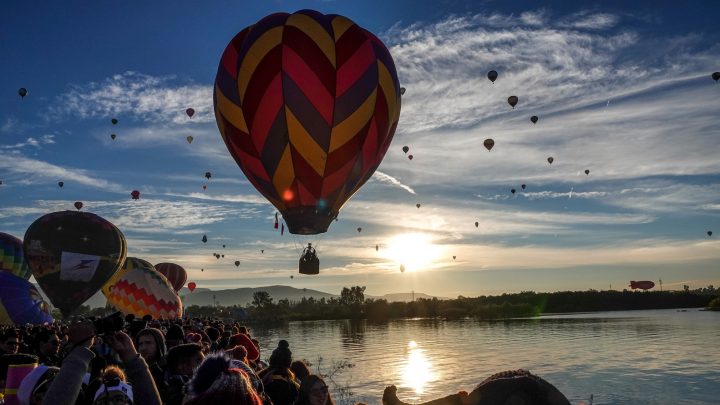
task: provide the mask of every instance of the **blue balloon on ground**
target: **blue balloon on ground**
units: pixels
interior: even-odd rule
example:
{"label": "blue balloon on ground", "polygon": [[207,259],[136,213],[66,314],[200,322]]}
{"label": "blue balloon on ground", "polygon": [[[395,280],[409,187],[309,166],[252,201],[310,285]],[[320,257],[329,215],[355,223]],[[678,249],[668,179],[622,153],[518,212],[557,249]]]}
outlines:
{"label": "blue balloon on ground", "polygon": [[26,280],[7,272],[0,272],[0,325],[31,324],[53,323],[53,319],[51,315],[49,306],[42,298],[39,292],[31,283]]}

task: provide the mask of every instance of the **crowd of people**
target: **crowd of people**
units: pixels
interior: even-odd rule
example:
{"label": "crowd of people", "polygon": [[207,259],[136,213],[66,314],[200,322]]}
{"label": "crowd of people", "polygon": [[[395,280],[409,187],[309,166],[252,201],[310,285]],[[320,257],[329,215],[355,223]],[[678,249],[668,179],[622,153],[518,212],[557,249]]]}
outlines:
{"label": "crowd of people", "polygon": [[328,386],[320,376],[313,375],[303,361],[293,361],[289,343],[281,339],[265,362],[258,341],[251,336],[247,328],[236,322],[225,322],[214,319],[198,319],[179,321],[163,321],[148,319],[124,319],[112,318],[97,320],[86,319],[73,323],[56,323],[52,325],[0,327],[0,405],[125,405],[129,404],[150,405],[246,404],[251,405],[334,405]]}

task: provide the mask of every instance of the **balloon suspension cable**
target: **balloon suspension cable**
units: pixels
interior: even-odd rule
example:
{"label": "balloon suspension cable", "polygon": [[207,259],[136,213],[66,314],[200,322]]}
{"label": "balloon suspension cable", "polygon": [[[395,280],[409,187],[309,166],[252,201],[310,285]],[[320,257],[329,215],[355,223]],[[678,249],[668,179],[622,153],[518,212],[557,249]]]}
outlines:
{"label": "balloon suspension cable", "polygon": [[298,248],[296,236],[295,234],[291,234],[295,248],[295,249],[297,253],[299,259],[302,255],[302,253]]}

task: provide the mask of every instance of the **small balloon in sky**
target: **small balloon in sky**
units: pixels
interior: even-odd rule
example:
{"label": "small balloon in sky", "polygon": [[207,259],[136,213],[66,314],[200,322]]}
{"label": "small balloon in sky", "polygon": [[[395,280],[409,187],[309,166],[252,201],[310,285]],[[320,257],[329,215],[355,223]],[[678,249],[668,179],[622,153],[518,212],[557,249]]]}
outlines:
{"label": "small balloon in sky", "polygon": [[379,245],[376,245],[375,248],[376,251],[380,250],[379,249]]}
{"label": "small balloon in sky", "polygon": [[400,87],[400,92],[401,96],[405,94],[406,90],[406,88],[404,87]]}
{"label": "small balloon in sky", "polygon": [[193,142],[194,138],[193,136],[187,136],[186,139],[189,145],[190,144]]}
{"label": "small balloon in sky", "polygon": [[400,271],[403,272],[405,271],[405,268],[404,264],[401,264],[400,267]]}
{"label": "small balloon in sky", "polygon": [[492,70],[487,73],[487,75],[488,79],[492,82],[494,83],[498,76],[498,72],[494,70]]}
{"label": "small balloon in sky", "polygon": [[409,150],[409,147],[407,146],[403,146],[402,149],[405,154],[407,154]]}
{"label": "small balloon in sky", "polygon": [[212,176],[211,172],[205,172],[205,178],[209,180]]}
{"label": "small balloon in sky", "polygon": [[454,256],[453,254],[453,260],[457,259],[456,258],[455,254]]}
{"label": "small balloon in sky", "polygon": [[476,228],[478,228],[479,224],[480,223],[476,221],[475,224]]}
{"label": "small balloon in sky", "polygon": [[710,236],[712,236],[713,232],[711,231],[707,231],[707,235]]}
{"label": "small balloon in sky", "polygon": [[204,191],[205,190],[207,189],[207,185],[203,185],[202,187]]}
{"label": "small balloon in sky", "polygon": [[538,117],[536,116],[531,116],[531,118],[530,119],[533,124],[536,124],[538,120]]}
{"label": "small balloon in sky", "polygon": [[357,230],[358,234],[359,233],[362,231],[362,227],[358,227]]}
{"label": "small balloon in sky", "polygon": [[191,119],[194,116],[195,112],[196,111],[192,108],[188,108],[186,109],[186,113]]}
{"label": "small balloon in sky", "polygon": [[518,102],[518,97],[516,96],[509,96],[507,100],[508,104],[514,109]]}
{"label": "small balloon in sky", "polygon": [[494,140],[492,139],[485,139],[483,143],[484,147],[489,151],[491,151],[495,144]]}
{"label": "small balloon in sky", "polygon": [[110,136],[112,140],[115,140],[116,138],[116,134],[111,134]]}
{"label": "small balloon in sky", "polygon": [[28,92],[26,88],[23,87],[18,90],[18,95],[22,98],[24,99],[25,96],[27,96]]}
{"label": "small balloon in sky", "polygon": [[714,81],[718,82],[719,79],[720,81],[720,72],[713,72],[711,76]]}
{"label": "small balloon in sky", "polygon": [[264,249],[261,249],[261,254],[264,254]]}
{"label": "small balloon in sky", "polygon": [[416,203],[416,207],[419,209],[421,206],[422,205],[418,203],[417,205]]}
{"label": "small balloon in sky", "polygon": [[140,196],[140,192],[137,190],[133,190],[130,194],[132,199],[134,200],[138,200]]}
{"label": "small balloon in sky", "polygon": [[413,155],[411,154],[412,155],[408,155],[408,159],[411,160],[413,159]]}
{"label": "small balloon in sky", "polygon": [[548,157],[547,160],[549,164],[552,164],[554,160],[554,158],[552,157]]}
{"label": "small balloon in sky", "polygon": [[586,175],[589,175],[590,171],[589,169],[585,169],[584,172]]}
{"label": "small balloon in sky", "polygon": [[64,182],[60,181],[59,183],[58,181],[58,185],[61,189],[64,185]]}
{"label": "small balloon in sky", "polygon": [[208,239],[206,235],[205,234],[202,238],[202,242],[205,243],[206,243]]}
{"label": "small balloon in sky", "polygon": [[526,188],[526,184],[522,184],[521,186],[522,190],[525,190]]}
{"label": "small balloon in sky", "polygon": [[115,118],[112,118],[111,121],[112,124],[114,125],[118,124],[119,121]]}
{"label": "small balloon in sky", "polygon": [[514,194],[516,193],[516,189],[512,188],[514,189],[511,189],[511,193]]}
{"label": "small balloon in sky", "polygon": [[240,261],[235,261],[234,263],[236,267],[239,267],[240,263]]}
{"label": "small balloon in sky", "polygon": [[191,292],[191,293],[195,290],[196,286],[196,284],[195,282],[191,282],[187,284],[188,288]]}
{"label": "small balloon in sky", "polygon": [[82,209],[83,205],[83,203],[79,201],[78,201],[74,203],[74,206],[78,211]]}

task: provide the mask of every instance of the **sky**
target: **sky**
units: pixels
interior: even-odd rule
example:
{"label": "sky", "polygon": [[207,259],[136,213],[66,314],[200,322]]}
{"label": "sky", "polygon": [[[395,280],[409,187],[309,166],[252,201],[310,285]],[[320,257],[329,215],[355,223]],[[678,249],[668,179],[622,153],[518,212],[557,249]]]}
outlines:
{"label": "sky", "polygon": [[[717,28],[718,2],[605,1],[601,2],[473,1],[228,1],[9,2],[0,17],[0,231],[22,237],[31,223],[43,214],[73,208],[74,201],[115,224],[126,236],[129,255],[156,263],[170,261],[182,265],[199,287],[215,289],[285,285],[337,293],[345,286],[362,285],[370,295],[413,291],[448,297],[514,292],[627,288],[630,280],[663,280],[664,289],[720,285],[720,88],[710,75],[720,69],[720,32]],[[391,51],[403,88],[402,111],[393,142],[374,176],[347,202],[326,234],[309,237],[278,233],[273,227],[275,210],[248,182],[224,145],[214,119],[211,90],[222,51],[236,33],[272,12],[294,12],[305,8],[346,16],[377,35]],[[322,268],[319,276],[297,275],[299,251],[308,241],[317,246]],[[520,98],[514,110],[505,102],[511,94]],[[485,77],[490,69],[500,73],[494,84]],[[482,147],[487,137],[496,140],[491,152]],[[131,190],[141,191],[140,201],[130,200]],[[190,119],[184,111],[191,106],[197,113]],[[25,98],[18,96],[20,86],[29,90]],[[411,161],[401,147],[410,147]]]}

